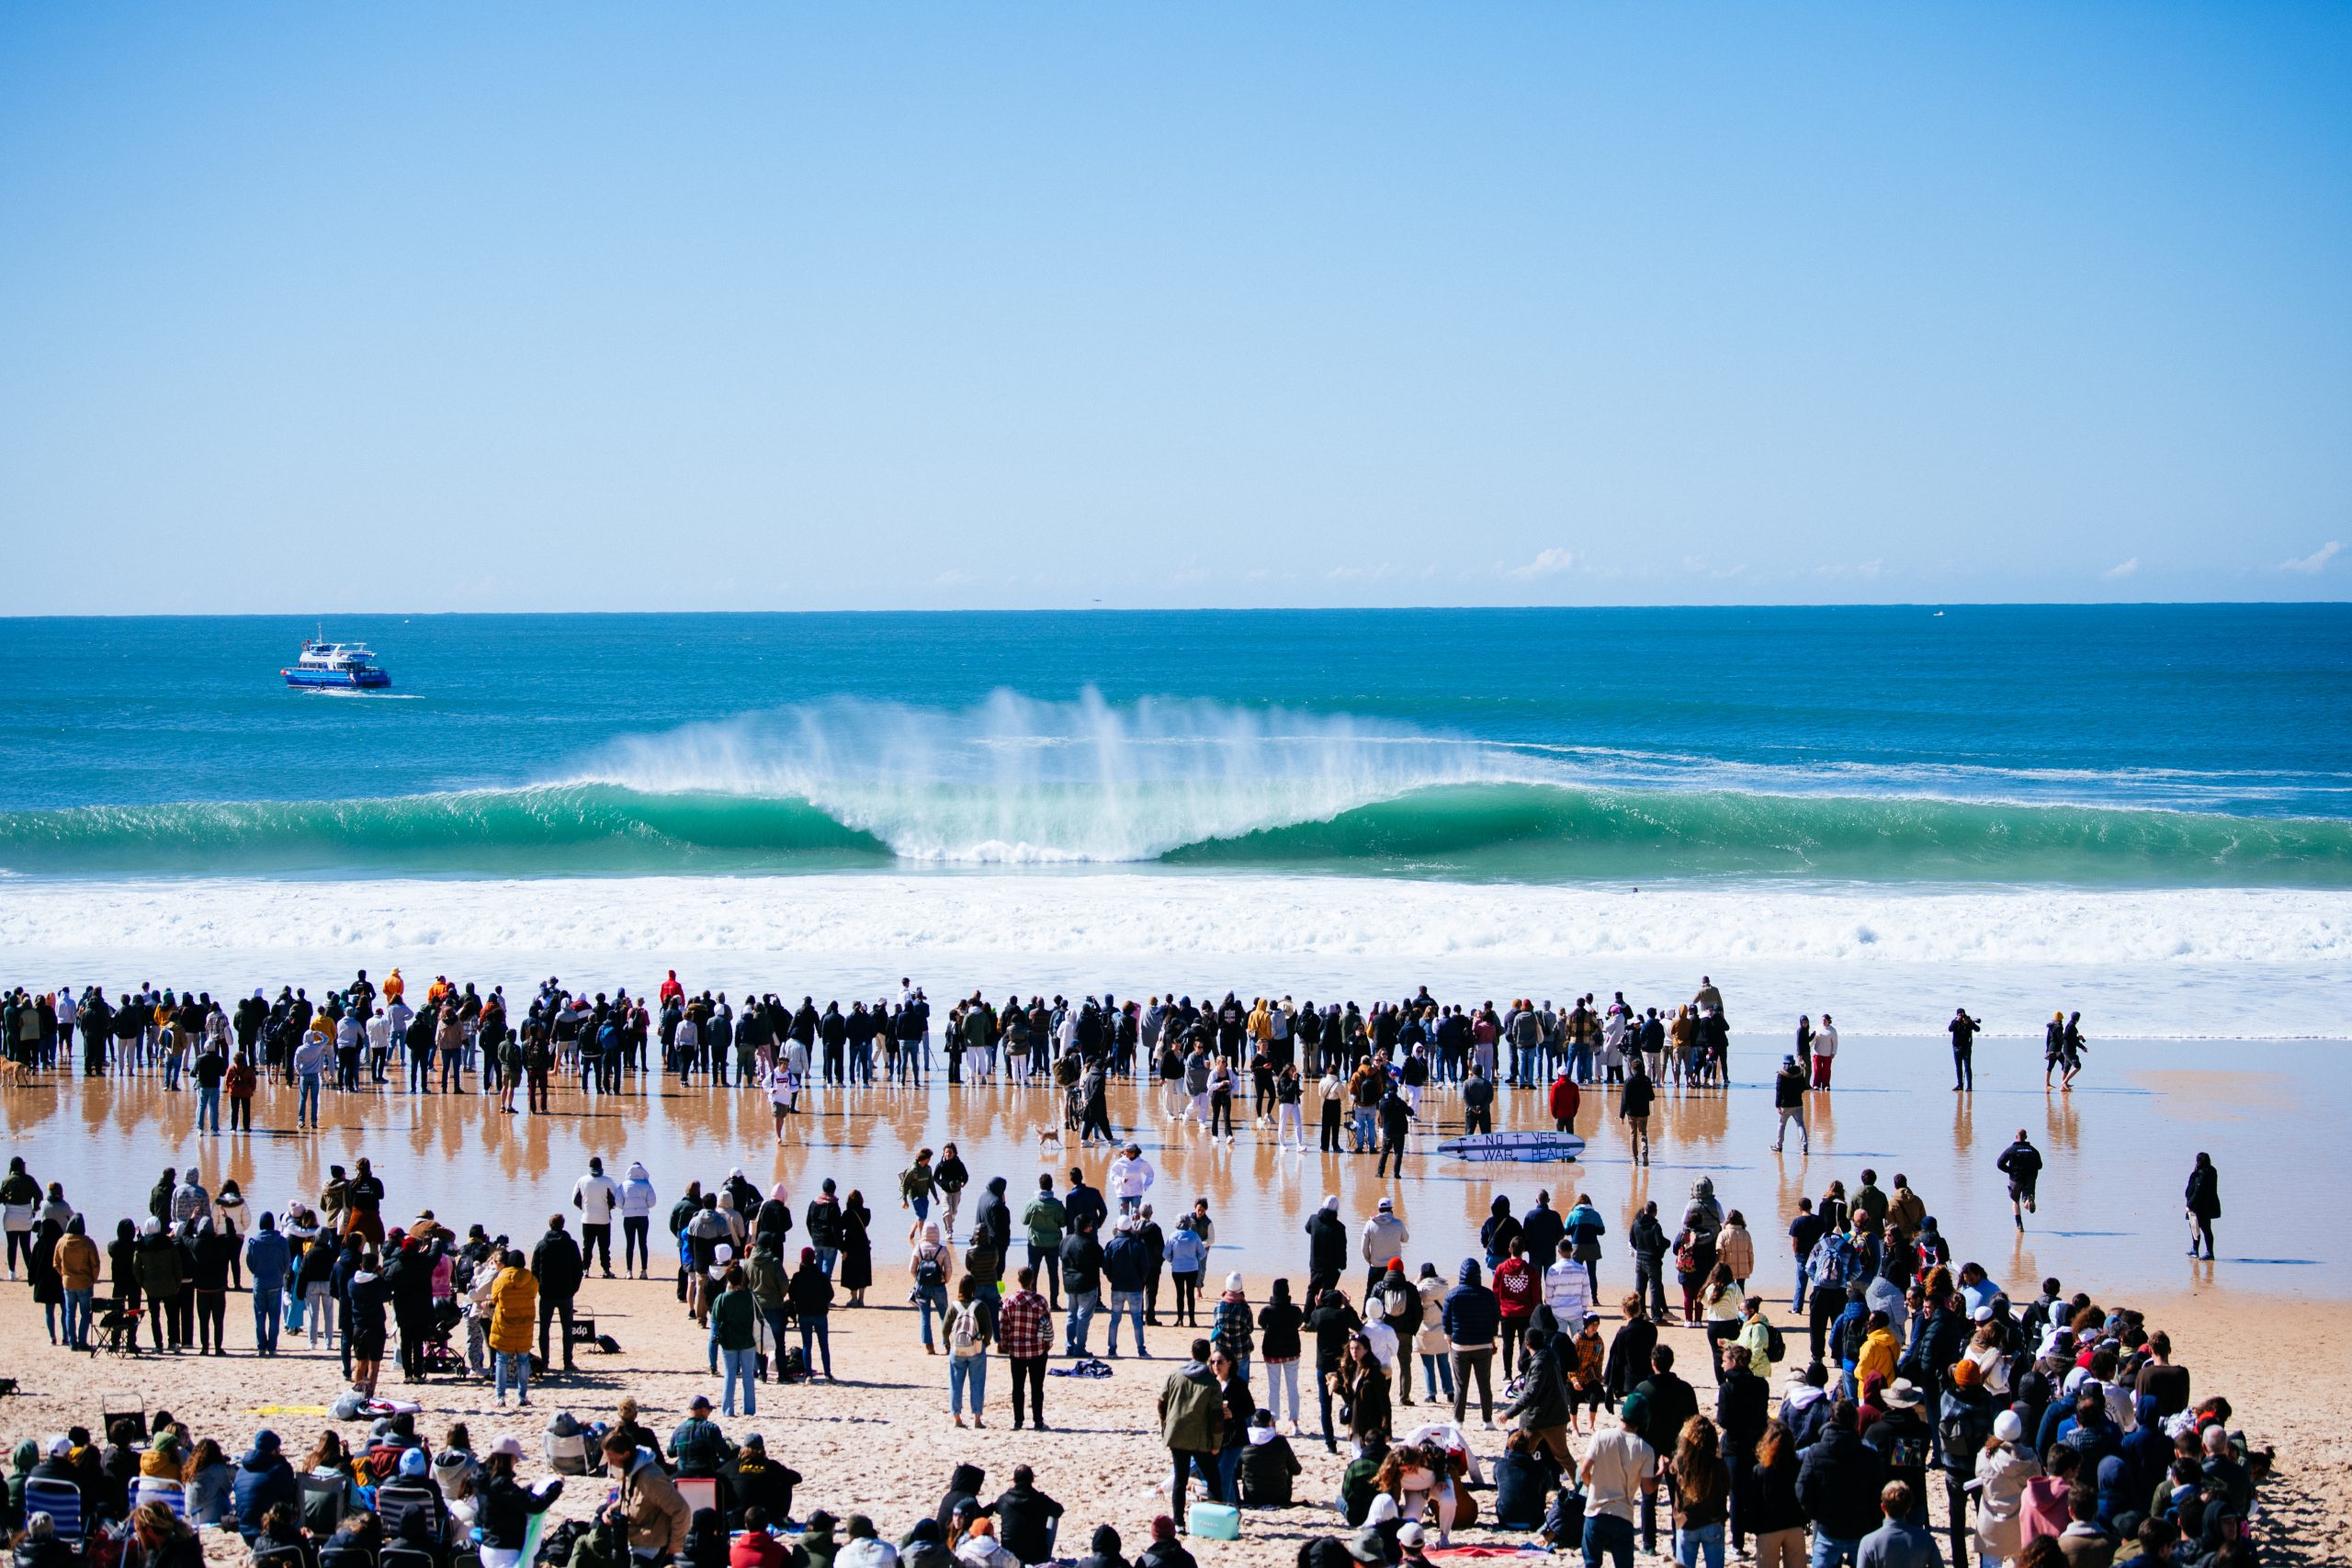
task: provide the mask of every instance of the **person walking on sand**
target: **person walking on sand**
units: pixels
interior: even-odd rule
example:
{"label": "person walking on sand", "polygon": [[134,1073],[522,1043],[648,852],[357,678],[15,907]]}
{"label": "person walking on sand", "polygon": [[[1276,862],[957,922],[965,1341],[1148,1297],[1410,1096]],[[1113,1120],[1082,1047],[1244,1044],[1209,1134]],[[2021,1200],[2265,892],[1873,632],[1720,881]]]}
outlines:
{"label": "person walking on sand", "polygon": [[2082,1055],[2087,1045],[2080,1028],[2080,1011],[2075,1011],[2066,1021],[2061,1032],[2061,1065],[2063,1068],[2060,1088],[2062,1092],[2070,1090],[2083,1066]]}
{"label": "person walking on sand", "polygon": [[1647,1166],[1650,1159],[1649,1119],[1655,1097],[1655,1086],[1645,1066],[1642,1053],[1629,1055],[1627,1075],[1620,1093],[1620,1115],[1627,1123],[1630,1154],[1635,1165]]}
{"label": "person walking on sand", "polygon": [[1806,1080],[1804,1072],[1793,1055],[1785,1056],[1774,1084],[1775,1107],[1778,1122],[1773,1153],[1783,1152],[1787,1127],[1793,1122],[1801,1134],[1803,1154],[1810,1155],[1809,1131],[1804,1111]]}
{"label": "person walking on sand", "polygon": [[2045,1028],[2045,1090],[2052,1087],[2052,1079],[2064,1058],[2065,1025],[2064,1010],[2053,1013],[2052,1020]]}
{"label": "person walking on sand", "polygon": [[2031,1143],[2026,1129],[2019,1128],[2015,1142],[1996,1159],[1996,1169],[2007,1177],[2016,1228],[2023,1230],[2023,1213],[2036,1210],[2036,1188],[2043,1161],[2040,1153]]}
{"label": "person walking on sand", "polygon": [[2218,1171],[2207,1152],[2198,1152],[2184,1194],[2185,1210],[2191,1227],[2189,1258],[2199,1257],[2199,1244],[2201,1236],[2204,1259],[2214,1260],[2213,1222],[2222,1213],[2218,1184]]}

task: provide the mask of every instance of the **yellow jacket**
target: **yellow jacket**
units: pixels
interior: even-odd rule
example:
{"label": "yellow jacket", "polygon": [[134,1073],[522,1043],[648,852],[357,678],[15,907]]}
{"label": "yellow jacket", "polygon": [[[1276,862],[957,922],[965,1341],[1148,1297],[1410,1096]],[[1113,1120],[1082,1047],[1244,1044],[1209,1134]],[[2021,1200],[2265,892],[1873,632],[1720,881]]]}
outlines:
{"label": "yellow jacket", "polygon": [[1882,1328],[1871,1332],[1865,1339],[1858,1358],[1855,1377],[1858,1385],[1864,1383],[1874,1371],[1890,1382],[1894,1380],[1900,1351],[1899,1342],[1889,1329]]}
{"label": "yellow jacket", "polygon": [[523,1268],[508,1268],[502,1270],[492,1284],[491,1294],[492,1314],[487,1340],[492,1350],[512,1354],[528,1352],[533,1343],[537,1287],[535,1277]]}

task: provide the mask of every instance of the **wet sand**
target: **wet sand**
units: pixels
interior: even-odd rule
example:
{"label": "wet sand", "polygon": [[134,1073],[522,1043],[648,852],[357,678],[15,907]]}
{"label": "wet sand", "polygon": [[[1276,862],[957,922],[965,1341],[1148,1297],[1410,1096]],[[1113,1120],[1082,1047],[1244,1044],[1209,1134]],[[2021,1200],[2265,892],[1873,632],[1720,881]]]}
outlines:
{"label": "wet sand", "polygon": [[[2072,1094],[2043,1091],[2040,1051],[2015,1040],[1980,1043],[1974,1093],[1951,1093],[1949,1051],[1928,1041],[1847,1036],[1833,1092],[1814,1097],[1814,1154],[1774,1154],[1769,1075],[1780,1050],[1747,1037],[1735,1039],[1731,1090],[1667,1090],[1655,1121],[1655,1164],[1629,1163],[1612,1095],[1589,1096],[1577,1125],[1591,1145],[1574,1166],[1464,1165],[1435,1155],[1424,1132],[1402,1183],[1380,1183],[1365,1158],[1281,1150],[1241,1106],[1231,1145],[1167,1120],[1158,1089],[1114,1089],[1113,1122],[1141,1144],[1161,1174],[1152,1197],[1164,1219],[1205,1195],[1217,1223],[1216,1266],[1273,1273],[1298,1258],[1305,1217],[1330,1191],[1354,1221],[1387,1194],[1433,1256],[1459,1258],[1498,1191],[1523,1208],[1537,1187],[1589,1192],[1611,1225],[1602,1283],[1628,1280],[1623,1236],[1638,1202],[1654,1197],[1670,1218],[1700,1174],[1749,1217],[1770,1280],[1778,1279],[1779,1235],[1798,1200],[1869,1168],[1908,1176],[1962,1258],[1978,1259],[2021,1298],[2048,1272],[2097,1292],[2212,1291],[2352,1301],[2352,1262],[2334,1224],[2312,1224],[2308,1204],[2268,1201],[2340,1166],[2339,1132],[2352,1105],[2352,1061],[2339,1043],[2102,1041]],[[1080,1150],[1040,1148],[1038,1131],[1058,1122],[1058,1098],[1046,1089],[1002,1083],[947,1087],[941,1064],[929,1086],[820,1090],[777,1148],[763,1093],[659,1083],[603,1099],[559,1083],[550,1116],[504,1116],[481,1094],[414,1096],[390,1088],[327,1098],[324,1133],[296,1134],[292,1090],[265,1086],[250,1134],[193,1136],[194,1093],[164,1091],[154,1077],[89,1080],[53,1076],[0,1092],[7,1145],[98,1221],[145,1214],[147,1192],[166,1163],[236,1179],[256,1213],[321,1190],[330,1165],[369,1155],[389,1184],[388,1218],[399,1222],[428,1207],[445,1220],[535,1236],[594,1153],[616,1174],[633,1158],[646,1163],[663,1199],[739,1165],[764,1190],[780,1179],[800,1205],[824,1176],[864,1191],[876,1213],[877,1253],[898,1234],[897,1175],[918,1145],[956,1141],[978,1182],[1001,1173],[1019,1195],[1048,1168],[1061,1180]],[[2223,1178],[2219,1263],[2190,1264],[2177,1200],[2194,1152],[2211,1151]],[[1994,1159],[2022,1125],[2047,1158],[2041,1213],[2018,1234]],[[1550,1125],[1533,1091],[1500,1100],[1498,1127]],[[1451,1092],[1430,1098],[1438,1132],[1460,1130]],[[1082,1160],[1099,1182],[1101,1155]]]}

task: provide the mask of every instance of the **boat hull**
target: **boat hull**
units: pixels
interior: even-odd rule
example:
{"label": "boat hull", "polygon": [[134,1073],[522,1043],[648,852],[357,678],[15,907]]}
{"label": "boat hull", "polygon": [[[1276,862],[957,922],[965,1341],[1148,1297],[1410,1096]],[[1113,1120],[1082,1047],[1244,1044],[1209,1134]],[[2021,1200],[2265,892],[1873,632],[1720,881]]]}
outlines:
{"label": "boat hull", "polygon": [[288,686],[305,689],[373,689],[389,687],[390,681],[389,674],[379,669],[357,672],[295,669],[291,668],[281,671]]}

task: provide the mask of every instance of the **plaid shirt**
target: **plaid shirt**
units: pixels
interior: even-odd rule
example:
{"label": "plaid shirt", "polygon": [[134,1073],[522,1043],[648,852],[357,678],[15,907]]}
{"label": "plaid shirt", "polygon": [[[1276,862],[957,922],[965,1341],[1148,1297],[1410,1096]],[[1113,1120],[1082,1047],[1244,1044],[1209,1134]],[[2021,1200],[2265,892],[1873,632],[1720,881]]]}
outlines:
{"label": "plaid shirt", "polygon": [[1014,1359],[1042,1358],[1050,1354],[1052,1348],[1052,1327],[1046,1298],[1032,1291],[1023,1290],[1015,1292],[1002,1305],[998,1319],[998,1346],[1002,1354]]}

